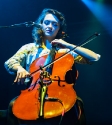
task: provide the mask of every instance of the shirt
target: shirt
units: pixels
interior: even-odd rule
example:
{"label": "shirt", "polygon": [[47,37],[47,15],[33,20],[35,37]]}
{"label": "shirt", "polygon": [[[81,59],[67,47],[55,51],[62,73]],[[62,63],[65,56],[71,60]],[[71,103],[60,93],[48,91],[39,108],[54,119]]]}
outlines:
{"label": "shirt", "polygon": [[[39,57],[46,55],[48,55],[50,51],[50,50],[45,47],[39,46],[38,44],[34,43],[28,43],[30,44],[23,45],[13,56],[4,63],[4,65],[7,71],[11,74],[15,74],[15,72],[11,70],[14,67],[12,66],[19,65],[20,65],[24,68],[29,72],[30,65],[31,65],[33,61]],[[84,64],[89,63],[88,61],[76,53],[72,51],[72,52],[69,53],[74,57],[75,61],[75,63],[79,63]],[[67,52],[70,50],[68,49],[59,49],[58,52]]]}

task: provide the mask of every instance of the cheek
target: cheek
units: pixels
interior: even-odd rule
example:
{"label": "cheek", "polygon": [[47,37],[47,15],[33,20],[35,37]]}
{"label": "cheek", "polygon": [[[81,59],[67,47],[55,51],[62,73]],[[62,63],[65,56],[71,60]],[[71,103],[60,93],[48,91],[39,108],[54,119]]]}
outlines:
{"label": "cheek", "polygon": [[46,29],[45,25],[44,27],[43,25],[42,28],[43,33],[45,33]]}
{"label": "cheek", "polygon": [[60,28],[56,28],[55,31],[55,33],[58,33],[59,29]]}
{"label": "cheek", "polygon": [[42,30],[45,30],[45,25],[42,25]]}

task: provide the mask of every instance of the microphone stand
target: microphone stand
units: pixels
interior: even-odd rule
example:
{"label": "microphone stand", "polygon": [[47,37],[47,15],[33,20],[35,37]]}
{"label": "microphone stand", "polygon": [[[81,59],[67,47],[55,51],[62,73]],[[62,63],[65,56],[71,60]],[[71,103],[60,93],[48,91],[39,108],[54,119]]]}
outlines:
{"label": "microphone stand", "polygon": [[29,27],[33,26],[40,27],[34,23],[36,22],[28,21],[30,22],[18,23],[20,24],[15,24],[8,26],[0,26],[0,28],[11,28],[22,27],[26,26],[24,27]]}

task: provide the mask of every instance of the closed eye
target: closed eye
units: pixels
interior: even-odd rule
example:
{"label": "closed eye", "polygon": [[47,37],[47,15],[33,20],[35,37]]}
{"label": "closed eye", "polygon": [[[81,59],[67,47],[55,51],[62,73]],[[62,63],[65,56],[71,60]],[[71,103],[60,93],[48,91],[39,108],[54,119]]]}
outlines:
{"label": "closed eye", "polygon": [[56,22],[52,22],[52,23],[54,26],[58,26],[58,23]]}
{"label": "closed eye", "polygon": [[49,25],[51,23],[54,27],[55,25],[55,27],[59,25],[58,22],[51,21],[47,20],[45,20],[44,23],[45,25]]}
{"label": "closed eye", "polygon": [[46,20],[45,19],[44,24],[49,25],[50,21]]}

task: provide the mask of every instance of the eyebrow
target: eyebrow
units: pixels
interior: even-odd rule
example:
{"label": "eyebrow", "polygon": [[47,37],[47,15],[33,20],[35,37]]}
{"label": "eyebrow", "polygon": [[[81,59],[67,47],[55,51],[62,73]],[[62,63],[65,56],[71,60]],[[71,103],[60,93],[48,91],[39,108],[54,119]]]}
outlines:
{"label": "eyebrow", "polygon": [[60,26],[60,22],[49,20],[45,20],[42,22],[47,21],[52,21],[50,22],[55,23],[59,26]]}
{"label": "eyebrow", "polygon": [[51,21],[52,22],[59,23],[59,22],[51,20],[47,20],[49,19],[43,21]]}

